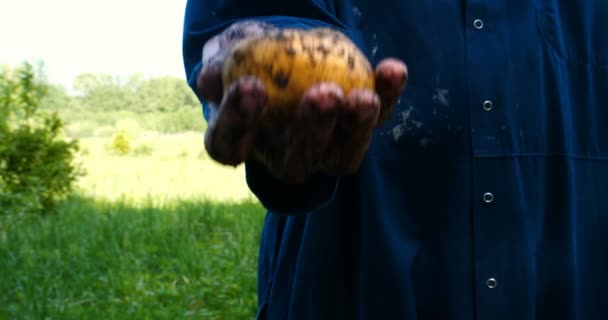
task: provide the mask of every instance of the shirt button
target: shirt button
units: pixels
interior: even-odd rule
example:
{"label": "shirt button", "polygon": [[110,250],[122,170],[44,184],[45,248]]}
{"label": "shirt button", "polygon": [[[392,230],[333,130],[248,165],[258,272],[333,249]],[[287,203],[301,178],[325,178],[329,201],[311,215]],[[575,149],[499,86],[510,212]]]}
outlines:
{"label": "shirt button", "polygon": [[486,282],[487,287],[491,289],[493,289],[497,287],[497,283],[496,279],[492,278],[489,278]]}
{"label": "shirt button", "polygon": [[473,23],[474,27],[479,30],[480,29],[482,29],[484,24],[482,20],[480,19],[475,19]]}
{"label": "shirt button", "polygon": [[492,101],[487,100],[486,101],[485,100],[483,104],[483,108],[485,111],[489,111],[493,108],[493,104]]}
{"label": "shirt button", "polygon": [[491,203],[494,199],[494,195],[492,193],[488,192],[486,192],[485,194],[484,192],[482,199],[483,197],[484,202],[489,203]]}

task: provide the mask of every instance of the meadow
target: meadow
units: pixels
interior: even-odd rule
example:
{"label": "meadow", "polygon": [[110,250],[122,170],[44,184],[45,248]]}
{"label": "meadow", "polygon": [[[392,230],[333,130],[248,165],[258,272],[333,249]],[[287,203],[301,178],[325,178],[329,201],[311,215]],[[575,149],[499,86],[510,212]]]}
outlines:
{"label": "meadow", "polygon": [[[203,148],[203,130],[199,110],[186,110],[170,113],[150,113],[143,115],[131,112],[84,113],[68,111],[61,115],[65,120],[65,137],[79,139],[80,149],[77,158],[86,174],[78,180],[76,193],[60,203],[55,213],[46,215],[0,216],[0,319],[253,319],[256,311],[256,276],[259,239],[265,211],[249,191],[245,183],[243,167],[224,167],[209,159]],[[126,138],[128,149],[123,154],[112,147],[120,131]]]}

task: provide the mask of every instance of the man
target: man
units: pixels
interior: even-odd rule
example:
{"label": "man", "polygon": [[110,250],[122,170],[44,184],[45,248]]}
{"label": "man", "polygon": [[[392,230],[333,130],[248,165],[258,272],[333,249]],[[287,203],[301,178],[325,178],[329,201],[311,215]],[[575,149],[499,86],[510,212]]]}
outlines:
{"label": "man", "polygon": [[[189,0],[184,23],[184,61],[189,84],[200,97],[210,128],[206,134],[206,146],[215,159],[227,164],[246,163],[248,185],[269,212],[265,221],[259,264],[259,319],[607,319],[602,311],[608,299],[608,242],[604,235],[608,227],[608,104],[608,2],[601,0],[376,1],[320,0],[281,1],[219,1]],[[344,97],[329,84],[314,85],[304,98],[297,117],[273,137],[256,130],[264,109],[264,87],[251,77],[232,84],[224,98],[217,70],[223,54],[236,40],[274,28],[329,26],[345,33],[366,53],[377,70],[378,92],[359,92],[359,99]],[[281,146],[273,164],[261,165],[249,156],[270,141]],[[319,163],[327,163],[326,170],[309,171]],[[371,107],[373,116],[357,111]],[[312,152],[316,143],[323,152]]]}

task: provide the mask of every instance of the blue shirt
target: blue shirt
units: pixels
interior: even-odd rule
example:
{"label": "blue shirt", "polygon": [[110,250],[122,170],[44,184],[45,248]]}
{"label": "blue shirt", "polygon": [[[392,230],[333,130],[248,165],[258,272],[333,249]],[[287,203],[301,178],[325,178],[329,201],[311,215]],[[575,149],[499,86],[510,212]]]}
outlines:
{"label": "blue shirt", "polygon": [[184,25],[184,59],[187,78],[193,88],[200,66],[200,52],[205,41],[228,25],[241,19],[254,18],[286,27],[332,26],[341,30],[355,41],[375,65],[383,57],[394,56],[406,61],[411,78],[391,118],[374,133],[372,144],[358,174],[339,178],[319,176],[306,185],[290,187],[273,180],[258,166],[247,162],[247,184],[269,211],[265,221],[259,260],[259,319],[282,320],[371,319],[521,319],[608,319],[608,275],[608,1],[602,0],[392,0],[209,1],[189,0]]}

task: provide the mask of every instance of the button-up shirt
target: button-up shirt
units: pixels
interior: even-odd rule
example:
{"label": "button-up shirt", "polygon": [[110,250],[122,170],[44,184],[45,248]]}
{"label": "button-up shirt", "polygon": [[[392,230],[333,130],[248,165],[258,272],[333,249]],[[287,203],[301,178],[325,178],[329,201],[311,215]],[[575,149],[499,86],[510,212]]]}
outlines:
{"label": "button-up shirt", "polygon": [[[268,211],[264,224],[259,261],[259,319],[281,320],[378,319],[513,319],[568,319],[593,320],[608,319],[608,202],[608,0],[374,0],[214,1],[188,0],[184,28],[184,60],[187,80],[194,89],[204,42],[230,24],[243,19],[255,19],[286,27],[333,27],[347,34],[364,52],[373,64],[390,55],[407,63],[410,81],[390,118],[375,131],[367,156],[357,174],[337,178],[319,175],[305,185],[289,186],[272,179],[256,163],[246,163],[246,182]],[[205,116],[209,106],[201,99]]]}

